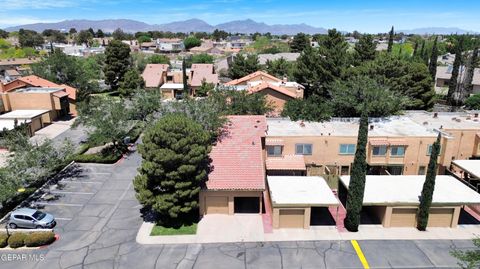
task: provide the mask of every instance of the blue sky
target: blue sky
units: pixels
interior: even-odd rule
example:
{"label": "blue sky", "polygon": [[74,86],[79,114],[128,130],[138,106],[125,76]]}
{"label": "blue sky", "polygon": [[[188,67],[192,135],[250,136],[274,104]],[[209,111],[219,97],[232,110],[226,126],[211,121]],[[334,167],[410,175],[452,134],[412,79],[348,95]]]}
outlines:
{"label": "blue sky", "polygon": [[480,32],[480,0],[452,0],[448,1],[440,0],[363,1],[359,0],[339,1],[309,1],[259,0],[255,1],[239,0],[214,0],[210,1],[196,0],[171,0],[167,1],[141,0],[121,0],[117,1],[111,0],[0,0],[0,28],[23,24],[41,22],[53,22],[69,19],[116,19],[121,18],[138,20],[148,23],[162,23],[193,18],[199,18],[211,24],[216,24],[228,21],[250,18],[257,21],[269,24],[283,24],[304,23],[319,27],[332,28],[349,31],[358,30],[362,32],[387,32],[390,26],[394,25],[396,29],[410,29],[424,27],[457,27]]}

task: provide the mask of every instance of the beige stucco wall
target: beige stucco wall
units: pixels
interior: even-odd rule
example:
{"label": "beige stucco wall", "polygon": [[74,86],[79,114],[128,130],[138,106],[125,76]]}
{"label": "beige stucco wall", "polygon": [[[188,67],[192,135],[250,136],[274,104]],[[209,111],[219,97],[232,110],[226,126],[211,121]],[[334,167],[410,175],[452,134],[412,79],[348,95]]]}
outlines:
{"label": "beige stucco wall", "polygon": [[478,139],[477,134],[480,130],[470,129],[459,130],[451,129],[445,129],[441,129],[451,135],[451,137],[444,137],[442,140],[442,154],[439,159],[439,163],[447,168],[451,165],[452,159],[468,159],[474,156],[480,156],[479,146],[480,142],[479,137]]}
{"label": "beige stucco wall", "polygon": [[55,109],[53,97],[50,93],[8,93],[8,97],[10,102],[10,106],[11,110],[28,109],[38,109],[53,110]]}
{"label": "beige stucco wall", "polygon": [[[354,159],[354,155],[344,155],[339,153],[340,144],[356,144],[358,138],[352,137],[331,136],[327,133],[322,136],[307,137],[293,136],[268,136],[268,138],[276,139],[280,139],[284,141],[284,145],[282,155],[288,155],[295,154],[295,144],[301,143],[304,144],[312,144],[312,155],[304,155],[306,165],[336,166],[338,170],[342,166],[350,166]],[[433,144],[436,139],[435,137],[398,137],[394,139],[404,139],[407,145],[404,157],[390,157],[390,152],[388,148],[386,156],[378,157],[372,157],[372,146],[368,144],[367,162],[371,165],[385,165],[400,164],[404,165],[404,175],[416,175],[420,166],[427,166],[430,157],[427,153],[428,145]],[[388,139],[385,137],[375,137],[375,139]]]}
{"label": "beige stucco wall", "polygon": [[309,229],[310,227],[311,211],[311,207],[292,207],[294,208],[286,207],[274,207],[273,209],[272,222],[273,228],[277,229],[280,228],[280,210],[289,210],[287,209],[293,210],[297,209],[304,210],[304,229]]}
{"label": "beige stucco wall", "polygon": [[206,214],[206,196],[219,196],[228,197],[228,211],[229,215],[234,215],[234,197],[259,197],[260,205],[260,211],[262,208],[262,191],[223,191],[205,190],[201,190],[199,197],[199,205],[200,215],[202,216]]}
{"label": "beige stucco wall", "polygon": [[265,96],[266,96],[266,101],[273,106],[275,115],[280,115],[281,111],[282,112],[286,102],[292,98],[271,89],[265,89],[255,94],[261,94]]}

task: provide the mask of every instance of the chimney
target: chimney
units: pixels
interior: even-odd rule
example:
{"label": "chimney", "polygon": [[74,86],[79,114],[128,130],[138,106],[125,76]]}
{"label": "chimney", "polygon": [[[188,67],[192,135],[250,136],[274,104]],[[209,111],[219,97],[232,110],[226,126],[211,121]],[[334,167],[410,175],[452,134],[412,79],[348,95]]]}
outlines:
{"label": "chimney", "polygon": [[374,125],[370,125],[370,128],[368,129],[373,130],[374,129]]}
{"label": "chimney", "polygon": [[474,113],[474,118],[478,118],[479,113]]}
{"label": "chimney", "polygon": [[433,118],[437,118],[438,117],[438,113],[436,112],[433,113]]}

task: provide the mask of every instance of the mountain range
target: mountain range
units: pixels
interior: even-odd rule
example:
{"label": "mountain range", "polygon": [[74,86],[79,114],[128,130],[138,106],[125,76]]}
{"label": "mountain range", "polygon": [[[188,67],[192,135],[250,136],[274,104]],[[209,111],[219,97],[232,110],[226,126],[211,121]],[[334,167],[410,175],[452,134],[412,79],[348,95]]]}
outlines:
{"label": "mountain range", "polygon": [[[149,31],[153,30],[177,32],[212,32],[216,29],[223,30],[232,33],[241,33],[248,34],[257,32],[262,33],[270,33],[278,35],[282,34],[293,35],[301,32],[309,34],[323,34],[327,32],[327,29],[320,27],[316,27],[305,24],[278,24],[270,25],[249,19],[232,21],[216,25],[211,25],[204,21],[199,19],[191,19],[183,21],[179,21],[163,24],[149,24],[139,21],[124,19],[110,19],[106,20],[67,20],[54,23],[38,23],[15,26],[6,28],[7,31],[16,31],[22,28],[41,32],[46,29],[52,29],[68,31],[71,27],[80,30],[84,30],[89,28],[100,29],[105,32],[112,32],[119,27],[126,32]],[[421,28],[409,30],[401,30],[396,32],[402,32],[406,34],[447,34],[456,33],[460,34],[475,33],[472,31],[464,30],[459,28],[437,27],[431,27],[429,28]]]}

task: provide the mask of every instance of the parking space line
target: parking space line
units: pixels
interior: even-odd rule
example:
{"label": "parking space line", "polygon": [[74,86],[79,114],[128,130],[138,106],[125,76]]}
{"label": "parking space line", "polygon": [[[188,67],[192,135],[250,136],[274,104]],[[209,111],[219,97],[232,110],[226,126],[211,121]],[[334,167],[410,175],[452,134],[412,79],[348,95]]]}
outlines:
{"label": "parking space line", "polygon": [[102,184],[105,182],[101,182],[87,181],[70,181],[62,180],[61,183],[77,183],[82,184],[80,183],[93,184]]}
{"label": "parking space line", "polygon": [[55,217],[55,220],[69,221],[73,219],[71,218],[63,218]]}
{"label": "parking space line", "polygon": [[96,193],[88,192],[77,192],[61,191],[50,191],[50,193],[55,194],[70,194],[87,195],[93,195]]}
{"label": "parking space line", "polygon": [[357,255],[359,259],[363,266],[363,268],[368,269],[370,268],[368,262],[365,257],[357,241],[355,240],[351,240],[351,243],[356,252]]}
{"label": "parking space line", "polygon": [[38,205],[42,205],[49,206],[47,205],[56,206],[64,206],[79,207],[83,207],[83,204],[75,204],[59,203],[55,203],[39,202],[34,203]]}

